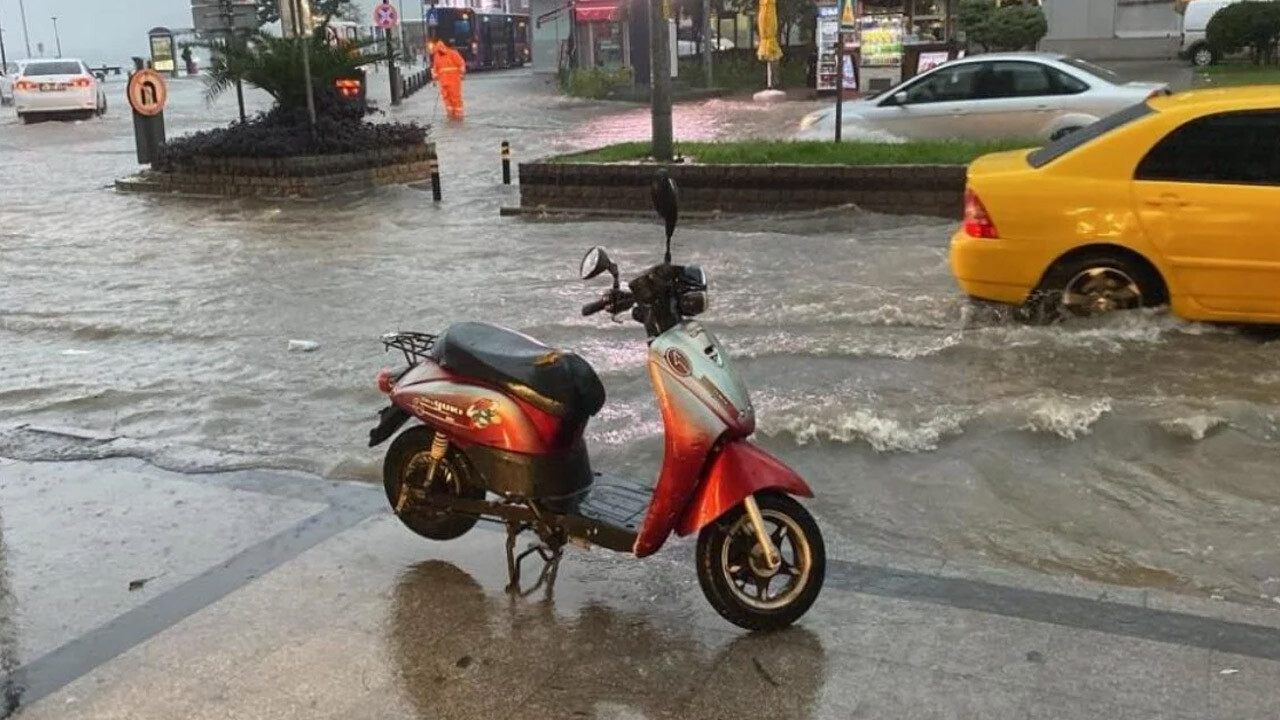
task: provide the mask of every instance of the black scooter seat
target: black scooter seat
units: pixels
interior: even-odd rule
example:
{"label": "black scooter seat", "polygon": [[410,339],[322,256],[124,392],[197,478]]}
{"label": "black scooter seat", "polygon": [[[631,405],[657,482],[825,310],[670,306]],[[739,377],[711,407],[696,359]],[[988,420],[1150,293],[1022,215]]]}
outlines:
{"label": "black scooter seat", "polygon": [[552,348],[527,336],[505,328],[485,323],[463,322],[453,324],[437,339],[431,352],[432,358],[445,369],[498,387],[555,416],[574,423],[584,423],[601,409],[605,400],[604,388],[595,371],[585,360],[575,354]]}

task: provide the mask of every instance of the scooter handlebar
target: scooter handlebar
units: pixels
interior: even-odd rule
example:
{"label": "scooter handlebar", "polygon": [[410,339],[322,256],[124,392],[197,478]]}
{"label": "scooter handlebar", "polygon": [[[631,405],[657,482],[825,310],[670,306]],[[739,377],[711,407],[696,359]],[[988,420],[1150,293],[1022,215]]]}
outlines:
{"label": "scooter handlebar", "polygon": [[582,309],[583,316],[592,315],[607,309],[614,315],[628,310],[635,305],[634,297],[628,291],[611,289],[605,292],[599,300],[584,305]]}
{"label": "scooter handlebar", "polygon": [[607,296],[595,301],[585,304],[582,308],[582,315],[587,316],[594,315],[608,307],[612,299]]}

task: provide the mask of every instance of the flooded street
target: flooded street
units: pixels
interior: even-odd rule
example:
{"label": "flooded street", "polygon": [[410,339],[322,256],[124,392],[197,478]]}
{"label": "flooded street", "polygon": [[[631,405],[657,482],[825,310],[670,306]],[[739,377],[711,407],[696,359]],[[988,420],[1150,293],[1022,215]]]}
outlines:
{"label": "flooded street", "polygon": [[[119,195],[109,185],[135,170],[131,127],[118,80],[111,87],[112,109],[106,120],[22,126],[6,111],[0,136],[0,456],[48,461],[133,456],[185,473],[262,467],[377,481],[382,453],[366,448],[367,432],[383,399],[372,383],[376,372],[397,359],[383,354],[377,337],[391,330],[440,331],[452,320],[489,320],[581,352],[600,371],[610,402],[588,428],[595,464],[650,479],[661,458],[661,426],[644,370],[644,332],[637,324],[580,317],[579,308],[599,292],[576,278],[578,262],[589,245],[604,244],[628,276],[661,259],[657,225],[619,222],[560,223],[498,218],[499,206],[516,204],[517,190],[500,186],[498,142],[510,139],[518,160],[648,135],[648,109],[560,99],[529,72],[477,75],[467,79],[468,120],[447,126],[430,87],[389,115],[433,123],[442,163],[444,203],[433,207],[429,192],[403,186],[324,202],[239,202]],[[953,225],[933,219],[877,216],[851,211],[690,224],[675,237],[675,259],[704,266],[711,280],[712,304],[704,320],[734,351],[758,409],[761,443],[796,467],[819,493],[813,504],[833,556],[855,556],[857,549],[1019,567],[1253,603],[1280,603],[1280,449],[1280,343],[1264,333],[1182,322],[1161,313],[1144,313],[1048,328],[1017,325],[961,299],[948,273],[945,248]],[[814,105],[801,103],[768,109],[737,101],[715,100],[676,108],[677,139],[784,134]],[[235,115],[233,97],[206,107],[199,82],[173,83],[169,135],[221,124]],[[316,352],[290,352],[289,340],[315,341]]]}

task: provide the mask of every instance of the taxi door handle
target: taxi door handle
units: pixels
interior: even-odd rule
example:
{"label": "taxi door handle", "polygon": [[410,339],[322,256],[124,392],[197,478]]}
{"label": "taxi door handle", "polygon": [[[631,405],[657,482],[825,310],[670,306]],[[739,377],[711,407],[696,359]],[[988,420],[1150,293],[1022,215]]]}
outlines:
{"label": "taxi door handle", "polygon": [[1164,207],[1183,208],[1188,207],[1190,203],[1173,194],[1163,194],[1155,198],[1150,198],[1145,201],[1147,205],[1155,207]]}

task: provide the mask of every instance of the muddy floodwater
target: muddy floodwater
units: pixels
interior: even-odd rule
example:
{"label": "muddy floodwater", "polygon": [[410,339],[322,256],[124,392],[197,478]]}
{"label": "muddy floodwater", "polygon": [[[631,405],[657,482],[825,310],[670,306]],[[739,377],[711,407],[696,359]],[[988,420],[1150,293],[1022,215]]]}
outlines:
{"label": "muddy floodwater", "polygon": [[[597,464],[651,478],[661,456],[660,423],[644,370],[644,333],[638,325],[579,316],[579,308],[599,290],[576,279],[577,264],[589,245],[604,244],[627,274],[661,259],[659,228],[649,223],[561,223],[499,218],[498,208],[516,202],[515,189],[500,186],[498,143],[507,138],[520,159],[646,135],[645,109],[561,100],[524,72],[469,77],[467,123],[435,129],[443,164],[445,203],[433,207],[429,192],[404,186],[325,202],[235,202],[118,195],[108,185],[135,168],[130,125],[113,85],[113,112],[103,121],[22,126],[6,114],[0,128],[0,455],[49,461],[127,455],[191,473],[266,466],[376,482],[381,458],[365,441],[381,399],[372,382],[377,370],[394,362],[376,342],[382,332],[401,329],[438,331],[454,319],[498,322],[583,354],[600,371],[610,402],[587,430]],[[797,467],[819,493],[814,503],[834,555],[853,556],[858,549],[1006,565],[1257,603],[1280,603],[1280,344],[1269,334],[1184,322],[1157,311],[1045,328],[1019,325],[961,299],[947,272],[946,246],[952,224],[932,219],[878,216],[848,211],[691,224],[676,235],[675,259],[705,267],[713,298],[704,321],[733,351],[758,407],[761,443]],[[813,104],[765,108],[731,99],[678,107],[676,132],[685,139],[786,133]],[[178,81],[169,113],[170,134],[216,125],[235,113],[227,100],[206,107],[198,83]],[[430,122],[440,114],[430,88],[392,115]]]}

